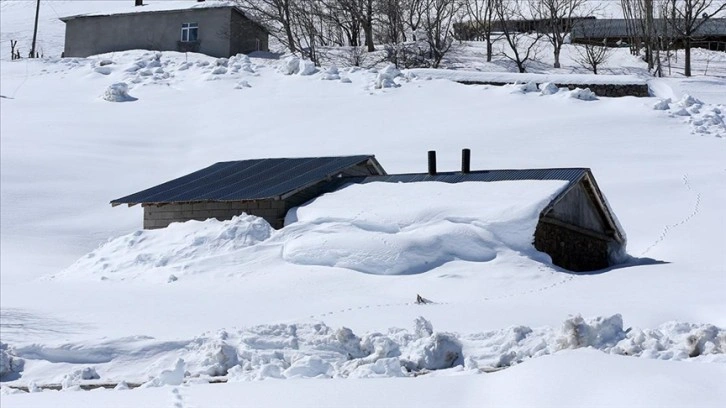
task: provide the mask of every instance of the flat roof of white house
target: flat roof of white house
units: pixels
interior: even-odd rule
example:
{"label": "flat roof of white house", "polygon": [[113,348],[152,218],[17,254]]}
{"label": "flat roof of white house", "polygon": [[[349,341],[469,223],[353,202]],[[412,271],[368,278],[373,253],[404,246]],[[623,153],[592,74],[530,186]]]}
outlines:
{"label": "flat roof of white house", "polygon": [[143,6],[135,6],[133,0],[124,0],[122,1],[114,1],[114,6],[105,7],[101,10],[61,17],[61,21],[65,21],[77,18],[103,16],[120,15],[149,12],[159,12],[198,9],[232,7],[241,12],[236,3],[228,0],[208,0],[201,2],[194,0],[144,0]]}

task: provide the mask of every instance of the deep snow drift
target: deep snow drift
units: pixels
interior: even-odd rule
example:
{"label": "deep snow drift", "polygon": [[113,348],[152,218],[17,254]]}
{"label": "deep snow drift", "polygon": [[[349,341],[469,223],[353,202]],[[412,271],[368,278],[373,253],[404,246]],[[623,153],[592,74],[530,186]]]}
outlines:
{"label": "deep snow drift", "polygon": [[253,246],[270,238],[273,232],[272,227],[262,218],[244,214],[229,221],[221,222],[211,219],[204,222],[194,221],[183,223],[173,223],[167,228],[156,230],[139,230],[131,234],[113,239],[80,259],[64,271],[49,278],[73,277],[83,279],[115,279],[124,280],[138,278],[161,277],[173,282],[177,279],[176,275],[202,273],[203,269],[190,270],[192,263],[204,264],[209,262],[209,258],[233,254],[237,251]]}
{"label": "deep snow drift", "polygon": [[565,181],[505,181],[486,183],[471,182],[452,184],[430,182],[412,183],[373,183],[361,185],[351,185],[337,192],[325,195],[288,213],[287,226],[281,233],[287,237],[282,255],[286,261],[299,264],[336,266],[374,274],[394,275],[425,272],[454,260],[482,262],[493,260],[500,251],[515,251],[535,259],[547,259],[546,255],[538,254],[531,244],[541,210],[567,185]]}
{"label": "deep snow drift", "polygon": [[220,222],[213,219],[202,222],[175,223],[165,229],[135,232],[112,240],[85,256],[54,278],[141,280],[167,279],[174,281],[183,276],[206,274],[215,269],[219,258],[235,259],[238,266],[263,259],[269,263],[275,255],[292,264],[340,267],[373,274],[396,275],[427,272],[451,261],[487,262],[508,251],[549,264],[548,256],[535,250],[532,244],[534,232],[541,211],[566,185],[566,181],[503,181],[483,183],[473,182],[450,184],[437,182],[352,184],[336,192],[326,194],[288,213],[285,229],[275,232],[263,219],[245,214],[230,221]]}

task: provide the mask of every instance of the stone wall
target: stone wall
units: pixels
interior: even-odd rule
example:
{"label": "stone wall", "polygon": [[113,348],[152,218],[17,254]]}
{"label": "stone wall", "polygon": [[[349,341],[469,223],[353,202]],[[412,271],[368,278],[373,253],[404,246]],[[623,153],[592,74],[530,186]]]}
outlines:
{"label": "stone wall", "polygon": [[[554,84],[558,87],[567,88],[572,91],[576,88],[588,88],[598,96],[607,97],[622,97],[626,96],[645,97],[650,96],[648,84]],[[489,85],[500,86],[507,85],[507,83],[497,82],[462,81],[461,81],[457,81],[457,82],[468,85]]]}
{"label": "stone wall", "polygon": [[622,97],[626,96],[645,97],[650,96],[649,89],[647,84],[601,84],[583,85],[563,84],[556,86],[566,87],[571,90],[578,88],[588,88],[598,96],[609,97]]}
{"label": "stone wall", "polygon": [[273,227],[278,229],[283,227],[286,210],[284,201],[276,200],[256,200],[252,201],[224,202],[210,202],[175,204],[144,205],[144,229],[154,229],[163,228],[174,222],[182,222],[190,220],[204,221],[210,218],[221,220],[228,220],[237,215],[244,213],[261,217],[270,223]]}
{"label": "stone wall", "polygon": [[[69,19],[66,23],[64,57],[84,57],[104,53],[137,49],[164,51],[185,51],[181,47],[197,46],[199,52],[216,57],[230,57],[230,38],[219,35],[220,31],[229,30],[231,7],[229,8],[213,8],[135,13],[106,16],[91,16]],[[180,43],[182,23],[198,23],[198,41],[194,43]]]}
{"label": "stone wall", "polygon": [[535,233],[534,245],[537,250],[548,254],[552,258],[552,262],[556,265],[569,270],[578,272],[598,270],[610,266],[609,261],[608,242],[588,235],[582,234],[568,228],[548,223],[542,220],[538,223]]}

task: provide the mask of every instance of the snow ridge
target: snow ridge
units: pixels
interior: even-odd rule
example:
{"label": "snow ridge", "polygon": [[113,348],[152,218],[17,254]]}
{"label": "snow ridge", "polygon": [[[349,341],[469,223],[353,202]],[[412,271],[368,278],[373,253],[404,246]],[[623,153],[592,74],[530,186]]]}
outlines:
{"label": "snow ridge", "polygon": [[[278,324],[257,326],[235,330],[221,330],[184,341],[160,342],[144,336],[107,341],[102,344],[35,345],[13,348],[3,345],[3,361],[10,359],[21,372],[24,363],[36,370],[48,364],[66,366],[69,373],[62,376],[61,383],[64,389],[95,381],[144,383],[144,387],[181,384],[192,380],[204,382],[220,376],[231,382],[271,379],[406,377],[421,375],[437,370],[469,371],[473,373],[493,371],[515,365],[530,359],[569,349],[592,348],[610,354],[666,360],[693,360],[726,364],[726,330],[712,325],[677,322],[668,322],[655,329],[625,328],[620,314],[586,319],[579,315],[566,319],[559,328],[516,326],[493,331],[461,335],[435,331],[431,322],[422,317],[416,319],[412,330],[392,328],[384,332],[370,332],[360,337],[347,327],[333,328],[321,323]],[[124,365],[127,371],[124,378],[118,378],[118,367]],[[53,382],[56,378],[36,378],[35,380]]]}

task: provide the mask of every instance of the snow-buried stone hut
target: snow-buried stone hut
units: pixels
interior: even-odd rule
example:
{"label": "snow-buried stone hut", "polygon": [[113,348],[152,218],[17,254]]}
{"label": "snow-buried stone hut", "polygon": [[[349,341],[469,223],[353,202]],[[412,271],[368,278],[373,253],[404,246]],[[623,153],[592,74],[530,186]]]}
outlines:
{"label": "snow-buried stone hut", "polygon": [[[571,271],[589,271],[601,269],[614,265],[625,251],[626,236],[589,169],[583,168],[520,169],[469,171],[469,152],[464,152],[461,172],[436,172],[435,154],[430,153],[428,173],[421,173],[388,175],[372,155],[284,159],[264,159],[217,163],[209,167],[149,189],[112,201],[112,205],[127,204],[131,206],[141,203],[144,208],[144,228],[150,229],[167,227],[170,223],[213,218],[225,220],[244,212],[264,218],[275,228],[282,228],[287,210],[349,184],[439,182],[448,183],[479,182],[490,183],[506,181],[565,181],[564,185],[540,211],[538,221],[532,233],[534,248],[551,256],[554,264]],[[482,206],[486,206],[487,197],[481,197]]]}

